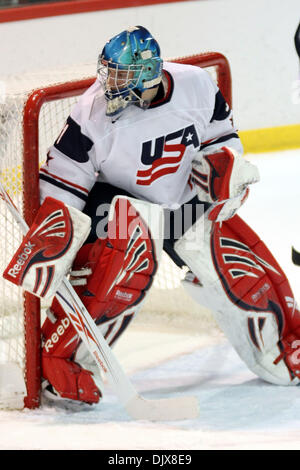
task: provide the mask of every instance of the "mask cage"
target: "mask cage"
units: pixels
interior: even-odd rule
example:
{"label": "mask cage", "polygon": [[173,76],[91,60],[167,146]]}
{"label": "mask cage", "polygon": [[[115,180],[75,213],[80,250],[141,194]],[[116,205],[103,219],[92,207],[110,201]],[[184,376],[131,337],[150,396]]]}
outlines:
{"label": "mask cage", "polygon": [[101,84],[104,89],[106,96],[115,98],[117,96],[127,94],[129,90],[131,90],[138,87],[138,84],[140,80],[144,69],[144,65],[140,64],[135,64],[125,65],[116,63],[111,61],[107,61],[102,59],[99,63],[97,71],[97,77]]}

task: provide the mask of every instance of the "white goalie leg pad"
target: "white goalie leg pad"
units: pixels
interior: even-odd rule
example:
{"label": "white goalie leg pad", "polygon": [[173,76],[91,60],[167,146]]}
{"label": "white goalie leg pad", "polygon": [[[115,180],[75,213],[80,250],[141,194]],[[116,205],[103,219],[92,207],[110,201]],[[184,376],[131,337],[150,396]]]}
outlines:
{"label": "white goalie leg pad", "polygon": [[[220,275],[215,266],[215,260],[212,254],[212,233],[213,223],[203,216],[196,224],[187,231],[181,239],[176,242],[175,250],[201,282],[201,284],[183,280],[183,285],[196,302],[210,309],[218,324],[241,358],[256,375],[269,382],[281,385],[295,385],[299,383],[299,379],[291,374],[284,361],[279,361],[276,365],[274,362],[280,354],[280,336],[278,322],[280,315],[276,315],[272,309],[265,308],[257,309],[254,304],[253,309],[243,300],[240,306],[232,300],[232,296],[224,288],[220,279]],[[257,263],[250,268],[247,264],[248,273],[245,270],[245,275],[253,279],[257,271],[261,272],[264,263]],[[249,293],[253,295],[265,295],[264,289],[257,288]],[[266,280],[265,289],[271,288]],[[255,255],[250,257],[255,260]],[[245,268],[245,264],[239,266]]]}

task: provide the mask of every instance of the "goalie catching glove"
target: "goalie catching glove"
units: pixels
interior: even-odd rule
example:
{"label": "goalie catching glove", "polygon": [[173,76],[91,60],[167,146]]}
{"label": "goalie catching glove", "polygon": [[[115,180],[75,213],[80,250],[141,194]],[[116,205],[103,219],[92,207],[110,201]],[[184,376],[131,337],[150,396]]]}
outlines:
{"label": "goalie catching glove", "polygon": [[192,162],[192,176],[193,180],[196,185],[199,199],[206,202],[212,203],[208,218],[213,221],[220,222],[231,218],[245,201],[248,195],[249,191],[248,185],[252,184],[259,181],[259,175],[257,167],[242,157],[233,149],[226,147],[222,148],[210,154],[199,152],[197,159]]}
{"label": "goalie catching glove", "polygon": [[4,272],[3,277],[9,281],[42,298],[49,298],[53,296],[58,289],[65,275],[69,270],[78,251],[86,239],[90,231],[91,222],[89,217],[76,209],[50,197],[47,197],[38,212],[32,225],[14,256]]}

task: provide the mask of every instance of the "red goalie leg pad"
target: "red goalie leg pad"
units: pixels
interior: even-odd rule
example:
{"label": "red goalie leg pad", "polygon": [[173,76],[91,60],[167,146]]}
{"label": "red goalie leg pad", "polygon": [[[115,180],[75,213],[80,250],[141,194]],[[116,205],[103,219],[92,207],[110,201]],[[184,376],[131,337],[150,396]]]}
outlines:
{"label": "red goalie leg pad", "polygon": [[48,317],[44,322],[42,330],[44,342],[42,352],[42,374],[44,378],[48,380],[61,397],[82,401],[89,403],[97,403],[101,397],[101,393],[95,384],[91,373],[72,361],[71,359],[79,344],[79,338],[69,319],[55,298],[51,308],[56,320],[54,324]]}
{"label": "red goalie leg pad", "polygon": [[91,372],[83,369],[77,364],[69,360],[67,360],[57,357],[43,357],[43,374],[59,394],[61,397],[81,401],[92,404],[93,403],[98,403],[101,395],[93,380]]}
{"label": "red goalie leg pad", "polygon": [[53,315],[53,321],[50,321],[47,317],[42,327],[43,343],[43,356],[47,356],[65,358],[71,358],[79,343],[79,338],[71,322],[57,300],[54,299],[51,306],[51,311]]}
{"label": "red goalie leg pad", "polygon": [[[74,288],[93,318],[99,325],[117,317],[130,308],[130,312],[123,323],[110,341],[110,345],[129,323],[135,311],[135,307],[141,302],[152,283],[157,266],[155,254],[155,245],[147,228],[142,219],[126,198],[116,203],[114,217],[108,224],[108,239],[99,239],[95,243],[84,245],[79,251],[73,265],[73,270],[79,272],[81,268],[90,269],[91,273],[87,278],[87,284]],[[79,374],[77,363],[75,370],[76,380],[69,376],[73,374],[73,370],[70,364],[79,346],[79,337],[58,302],[55,298],[51,307],[54,317],[54,324],[47,318],[42,328],[44,341],[43,352],[43,375],[63,397],[71,394],[81,401],[83,396],[75,386],[79,386],[81,374],[87,373],[82,368]],[[94,396],[94,382],[90,375],[81,385],[85,385],[89,389],[83,389],[89,400]],[[121,221],[126,221],[126,227],[122,231],[122,237],[119,237]]]}
{"label": "red goalie leg pad", "polygon": [[[225,291],[230,300],[244,310],[257,312],[257,319],[261,332],[265,321],[264,313],[272,313],[276,319],[280,341],[278,345],[282,353],[280,359],[285,359],[290,371],[300,377],[299,370],[299,361],[293,365],[290,356],[300,351],[300,313],[298,309],[289,283],[284,273],[271,253],[257,235],[238,215],[221,224],[216,224],[211,239],[211,247],[214,264]],[[248,317],[249,336],[256,347],[257,345],[254,326],[251,322],[255,319]]]}
{"label": "red goalie leg pad", "polygon": [[[99,324],[119,315],[130,308],[140,304],[152,284],[157,267],[155,246],[147,227],[137,212],[127,199],[121,199],[116,203],[114,219],[108,222],[108,238],[104,240],[99,239],[91,246],[89,251],[84,247],[87,258],[85,262],[80,249],[74,264],[74,269],[91,267],[92,275],[88,277],[87,285],[76,290],[91,315]],[[121,223],[127,222],[121,231]]]}

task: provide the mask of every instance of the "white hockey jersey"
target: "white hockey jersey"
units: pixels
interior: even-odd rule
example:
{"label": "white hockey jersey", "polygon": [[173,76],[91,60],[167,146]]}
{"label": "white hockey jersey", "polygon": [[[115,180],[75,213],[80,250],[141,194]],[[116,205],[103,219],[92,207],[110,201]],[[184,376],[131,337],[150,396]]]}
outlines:
{"label": "white hockey jersey", "polygon": [[42,200],[49,195],[79,209],[83,209],[88,197],[89,192],[97,180],[109,183],[127,191],[134,197],[163,205],[174,209],[192,199],[196,193],[191,177],[191,167],[194,156],[200,150],[210,151],[224,145],[232,147],[242,153],[242,146],[232,122],[232,114],[217,86],[206,71],[198,67],[165,62],[164,69],[168,82],[168,91],[165,97],[153,102],[147,111],[131,104],[115,122],[105,115],[106,103],[103,90],[97,81],[83,94],[72,111],[60,135],[49,151],[47,161],[40,171],[40,192]]}

